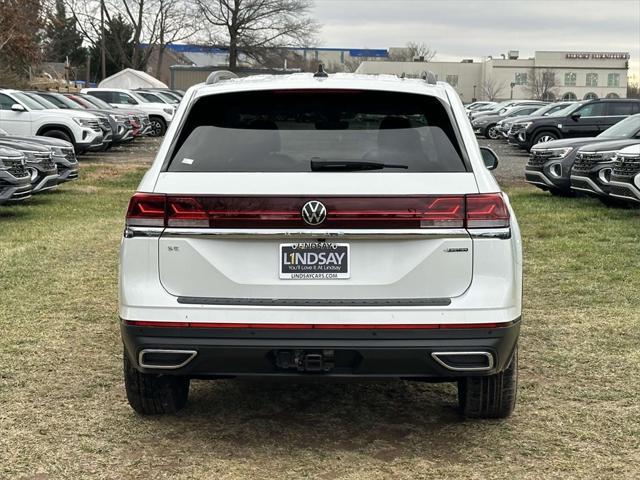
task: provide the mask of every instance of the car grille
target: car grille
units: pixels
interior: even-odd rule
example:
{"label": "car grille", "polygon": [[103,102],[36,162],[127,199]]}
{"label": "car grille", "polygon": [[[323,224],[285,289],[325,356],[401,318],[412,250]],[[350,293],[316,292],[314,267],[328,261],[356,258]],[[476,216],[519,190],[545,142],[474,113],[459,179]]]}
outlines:
{"label": "car grille", "polygon": [[37,152],[25,152],[26,159],[27,163],[34,163],[40,165],[44,169],[55,169],[55,163],[53,162],[49,153]]}
{"label": "car grille", "polygon": [[623,156],[619,155],[615,161],[612,174],[618,177],[625,177],[623,178],[633,177],[639,173],[640,173],[640,156]]}
{"label": "car grille", "polygon": [[596,153],[585,153],[579,152],[577,156],[573,166],[572,171],[579,172],[588,172],[598,163],[603,160],[603,155]]}
{"label": "car grille", "polygon": [[547,162],[553,157],[553,153],[548,151],[542,150],[537,150],[539,151],[532,152],[527,163],[528,166],[539,167],[543,166]]}
{"label": "car grille", "polygon": [[8,172],[15,177],[20,178],[30,175],[29,174],[21,160],[15,161],[4,159],[3,162],[8,168]]}

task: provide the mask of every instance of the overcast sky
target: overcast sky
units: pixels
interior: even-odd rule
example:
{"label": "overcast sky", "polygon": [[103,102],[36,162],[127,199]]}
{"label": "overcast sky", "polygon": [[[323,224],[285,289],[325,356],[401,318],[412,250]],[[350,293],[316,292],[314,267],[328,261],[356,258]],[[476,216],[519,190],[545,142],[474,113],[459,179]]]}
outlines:
{"label": "overcast sky", "polygon": [[535,50],[558,50],[612,52],[630,52],[630,73],[640,77],[640,0],[326,0],[315,0],[313,15],[322,26],[319,37],[320,45],[325,47],[380,48],[403,46],[409,41],[424,42],[437,51],[436,61],[457,61],[463,58],[478,58],[488,55],[498,56],[510,50],[519,50],[522,59],[532,56]]}

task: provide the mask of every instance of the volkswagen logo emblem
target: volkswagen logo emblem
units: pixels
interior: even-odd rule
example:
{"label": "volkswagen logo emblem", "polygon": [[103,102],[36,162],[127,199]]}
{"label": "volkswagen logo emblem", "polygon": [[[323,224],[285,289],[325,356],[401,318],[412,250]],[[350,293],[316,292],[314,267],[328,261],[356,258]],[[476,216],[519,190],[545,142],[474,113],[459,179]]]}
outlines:
{"label": "volkswagen logo emblem", "polygon": [[318,225],[325,221],[327,213],[326,208],[321,202],[313,200],[308,202],[304,204],[301,210],[302,217],[306,224],[314,226]]}

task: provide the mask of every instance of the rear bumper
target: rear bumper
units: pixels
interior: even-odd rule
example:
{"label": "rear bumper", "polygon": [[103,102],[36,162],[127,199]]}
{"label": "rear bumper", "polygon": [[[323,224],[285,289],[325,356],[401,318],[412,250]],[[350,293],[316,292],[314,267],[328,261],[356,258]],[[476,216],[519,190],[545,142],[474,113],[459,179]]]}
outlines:
{"label": "rear bumper", "polygon": [[[518,339],[520,323],[519,319],[496,328],[384,329],[306,329],[270,328],[199,328],[153,327],[132,325],[122,322],[121,331],[126,353],[138,370],[144,373],[162,373],[200,378],[215,377],[336,377],[359,378],[415,378],[450,379],[473,375],[490,375],[505,369]],[[176,356],[175,361],[166,359],[154,362],[151,355],[159,351],[185,352]],[[306,362],[309,355],[320,362],[312,366]]]}

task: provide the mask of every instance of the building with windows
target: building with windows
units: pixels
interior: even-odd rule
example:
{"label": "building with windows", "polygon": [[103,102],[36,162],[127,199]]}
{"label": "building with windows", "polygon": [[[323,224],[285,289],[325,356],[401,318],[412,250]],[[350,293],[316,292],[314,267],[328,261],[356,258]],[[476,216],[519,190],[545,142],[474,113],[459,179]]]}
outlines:
{"label": "building with windows", "polygon": [[357,69],[357,73],[404,75],[408,77],[418,77],[426,70],[433,72],[439,80],[447,81],[458,91],[463,101],[468,102],[475,98],[481,100],[491,97],[498,100],[509,99],[543,98],[549,100],[578,100],[610,97],[617,98],[626,98],[629,53],[625,52],[579,52],[557,51],[536,51],[534,57],[521,60],[517,51],[511,51],[500,58],[485,57],[480,63],[465,59],[461,62],[417,62],[363,61]]}

